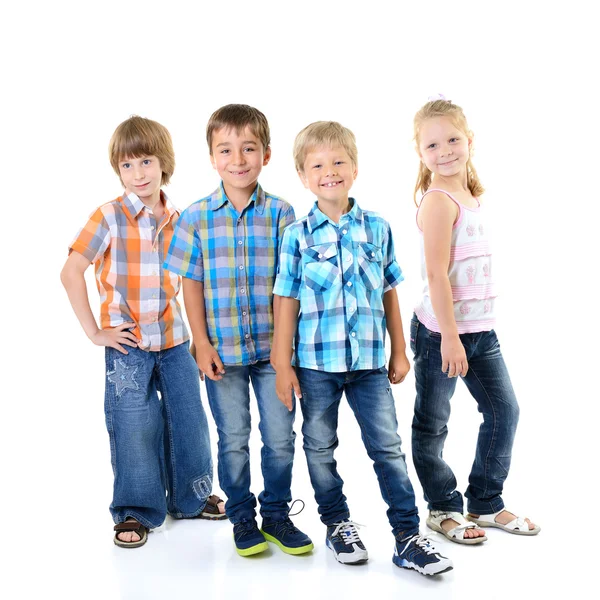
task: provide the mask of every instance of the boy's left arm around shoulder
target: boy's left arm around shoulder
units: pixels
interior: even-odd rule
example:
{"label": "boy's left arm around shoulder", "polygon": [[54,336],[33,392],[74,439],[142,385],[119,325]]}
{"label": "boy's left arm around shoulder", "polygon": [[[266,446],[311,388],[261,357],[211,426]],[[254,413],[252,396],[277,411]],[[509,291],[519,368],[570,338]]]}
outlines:
{"label": "boy's left arm around shoulder", "polygon": [[386,317],[387,329],[390,337],[391,347],[391,352],[388,370],[388,379],[393,384],[401,383],[404,380],[410,369],[410,364],[406,355],[406,343],[404,338],[402,321],[396,289],[392,288],[385,292],[383,299],[384,309]]}

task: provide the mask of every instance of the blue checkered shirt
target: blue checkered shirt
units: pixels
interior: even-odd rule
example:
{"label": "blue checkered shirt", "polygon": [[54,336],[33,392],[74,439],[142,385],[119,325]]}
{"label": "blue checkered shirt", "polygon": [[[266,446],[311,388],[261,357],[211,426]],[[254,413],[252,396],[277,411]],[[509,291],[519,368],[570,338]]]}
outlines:
{"label": "blue checkered shirt", "polygon": [[293,208],[284,200],[264,192],[258,184],[246,207],[239,213],[229,201],[222,185],[213,194],[194,203],[183,212],[177,223],[164,267],[182,276],[203,282],[208,337],[225,365],[246,365],[269,359],[273,332],[273,290],[281,241],[285,227],[295,220]]}
{"label": "blue checkered shirt", "polygon": [[279,270],[274,290],[277,295],[300,300],[300,312],[295,342],[295,364],[301,367],[329,372],[340,372],[380,368],[386,364],[385,347],[386,322],[382,295],[402,281],[402,272],[395,259],[390,225],[376,213],[361,210],[352,197],[352,209],[336,224],[320,211],[316,203],[307,217],[297,221],[286,229],[282,242]]}

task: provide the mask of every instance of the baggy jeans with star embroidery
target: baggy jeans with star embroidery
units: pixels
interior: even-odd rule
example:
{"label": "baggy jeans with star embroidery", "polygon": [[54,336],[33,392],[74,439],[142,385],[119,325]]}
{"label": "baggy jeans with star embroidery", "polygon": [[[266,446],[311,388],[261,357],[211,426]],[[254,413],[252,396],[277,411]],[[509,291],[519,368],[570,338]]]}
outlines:
{"label": "baggy jeans with star embroidery", "polygon": [[149,528],[161,526],[167,513],[176,518],[194,517],[202,511],[212,490],[212,463],[207,419],[201,402],[198,370],[186,343],[154,353],[127,347],[129,354],[125,355],[112,348],[106,347],[106,372],[105,417],[110,440],[111,458],[114,475],[114,492],[110,510],[116,524],[131,516]]}

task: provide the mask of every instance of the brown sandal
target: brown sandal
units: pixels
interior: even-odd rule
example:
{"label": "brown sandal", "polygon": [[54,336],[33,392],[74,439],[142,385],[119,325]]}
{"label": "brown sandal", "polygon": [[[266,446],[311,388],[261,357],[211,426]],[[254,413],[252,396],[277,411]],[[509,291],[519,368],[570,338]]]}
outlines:
{"label": "brown sandal", "polygon": [[224,502],[221,498],[216,495],[211,495],[207,500],[206,504],[200,514],[196,518],[202,519],[213,520],[222,520],[228,518],[225,513],[220,513],[218,505],[219,503]]}
{"label": "brown sandal", "polygon": [[[120,523],[114,526],[115,535],[114,540],[115,545],[125,548],[136,548],[146,544],[149,529],[134,519],[132,519]],[[140,538],[140,540],[128,542],[122,540],[117,537],[121,532],[135,532]]]}

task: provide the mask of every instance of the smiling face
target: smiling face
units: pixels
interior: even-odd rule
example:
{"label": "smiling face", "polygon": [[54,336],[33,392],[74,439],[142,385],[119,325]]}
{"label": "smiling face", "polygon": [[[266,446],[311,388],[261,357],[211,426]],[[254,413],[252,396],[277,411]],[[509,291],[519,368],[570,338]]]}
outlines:
{"label": "smiling face", "polygon": [[304,161],[303,170],[298,172],[303,185],[315,195],[318,201],[332,204],[341,205],[348,202],[348,196],[357,174],[357,167],[353,163],[346,150],[340,146],[318,146],[307,153]]}
{"label": "smiling face", "polygon": [[230,199],[246,193],[249,198],[253,191],[263,166],[268,164],[271,153],[270,148],[264,149],[260,140],[247,125],[240,133],[234,128],[223,128],[213,131],[211,149],[211,163],[218,172],[223,181],[226,194]]}
{"label": "smiling face", "polygon": [[163,175],[159,159],[155,156],[151,155],[145,155],[136,158],[126,157],[119,161],[119,174],[127,192],[136,194],[146,205],[153,206],[160,198],[160,188]]}
{"label": "smiling face", "polygon": [[466,174],[466,165],[469,159],[472,140],[462,131],[458,129],[451,118],[444,116],[428,118],[422,124],[419,131],[419,139],[418,152],[423,163],[433,174],[442,177],[451,177]]}

